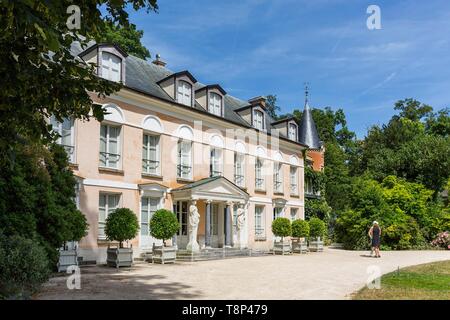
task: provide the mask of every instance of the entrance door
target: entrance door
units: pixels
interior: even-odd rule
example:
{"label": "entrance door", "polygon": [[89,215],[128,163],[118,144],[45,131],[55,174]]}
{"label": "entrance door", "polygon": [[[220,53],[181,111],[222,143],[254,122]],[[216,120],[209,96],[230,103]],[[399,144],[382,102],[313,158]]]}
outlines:
{"label": "entrance door", "polygon": [[219,247],[219,204],[215,203],[212,204],[211,221],[211,246],[216,248]]}
{"label": "entrance door", "polygon": [[180,228],[177,234],[177,244],[178,248],[183,249],[185,249],[189,241],[188,236],[188,202],[186,201],[177,201],[174,205],[174,213],[175,211],[180,225]]}
{"label": "entrance door", "polygon": [[140,247],[145,249],[151,248],[155,240],[150,234],[150,220],[154,213],[159,209],[160,205],[160,198],[152,197],[141,197],[141,223],[140,230],[141,234],[140,239]]}

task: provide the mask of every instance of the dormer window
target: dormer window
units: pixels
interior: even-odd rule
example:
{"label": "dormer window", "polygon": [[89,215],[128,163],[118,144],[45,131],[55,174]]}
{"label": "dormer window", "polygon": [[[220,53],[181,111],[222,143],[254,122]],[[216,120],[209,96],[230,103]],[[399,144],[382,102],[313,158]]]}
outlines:
{"label": "dormer window", "polygon": [[101,67],[102,73],[101,72],[102,77],[108,80],[119,82],[121,81],[122,59],[117,56],[111,53],[107,52],[102,52],[102,63]]}
{"label": "dormer window", "polygon": [[209,112],[218,116],[221,116],[222,114],[222,98],[219,94],[212,92],[211,92],[209,96]]}
{"label": "dormer window", "polygon": [[179,82],[178,80],[178,85],[177,92],[178,90],[177,97],[177,101],[182,104],[189,106],[193,105],[192,104],[192,86],[188,82],[180,80]]}
{"label": "dormer window", "polygon": [[264,114],[262,111],[258,110],[254,110],[253,117],[253,125],[256,129],[260,130],[264,130]]}
{"label": "dormer window", "polygon": [[289,139],[296,141],[297,141],[297,125],[293,123],[289,123],[288,131],[288,135]]}

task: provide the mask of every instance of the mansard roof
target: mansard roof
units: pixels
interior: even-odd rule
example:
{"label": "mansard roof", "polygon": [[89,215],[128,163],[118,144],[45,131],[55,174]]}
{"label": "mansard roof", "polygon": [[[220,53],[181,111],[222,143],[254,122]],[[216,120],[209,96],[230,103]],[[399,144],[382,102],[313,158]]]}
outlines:
{"label": "mansard roof", "polygon": [[[178,103],[171,97],[160,87],[158,83],[167,78],[177,73],[170,70],[164,66],[154,64],[147,61],[131,55],[126,55],[125,60],[126,65],[125,72],[126,82],[123,87],[148,95],[174,103]],[[208,85],[220,88],[224,95],[224,111],[223,118],[233,123],[250,128],[253,126],[243,119],[236,111],[245,107],[249,106],[249,102],[230,95],[218,85]],[[82,48],[78,42],[74,42],[71,47],[72,53],[76,56],[89,51],[97,45],[94,41],[90,41],[87,48]],[[266,113],[265,120],[268,135],[271,133],[271,124],[275,120]],[[194,91],[198,91],[209,86],[196,81],[194,84]],[[193,107],[197,112],[207,113],[211,116],[218,117],[207,112],[196,102]],[[281,133],[279,136],[284,139],[293,142]],[[182,105],[184,107],[193,109],[192,107]],[[297,141],[298,145],[303,145],[301,142]],[[182,72],[187,74],[188,70]],[[190,76],[194,77],[189,73]]]}

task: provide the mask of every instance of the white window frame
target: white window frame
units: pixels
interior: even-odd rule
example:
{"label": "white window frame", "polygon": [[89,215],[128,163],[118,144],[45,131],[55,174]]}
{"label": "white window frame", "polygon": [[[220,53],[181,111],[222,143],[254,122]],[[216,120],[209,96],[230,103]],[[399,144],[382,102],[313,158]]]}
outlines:
{"label": "white window frame", "polygon": [[223,148],[211,147],[210,152],[210,175],[211,177],[216,176],[222,176],[223,174],[223,160],[222,162],[223,154]]}
{"label": "white window frame", "polygon": [[[190,140],[179,139],[177,145],[177,178],[179,179],[192,180],[193,174],[193,163],[192,158],[193,158],[192,154],[193,142]],[[189,151],[187,155],[183,157],[183,145],[188,145],[189,143]],[[184,160],[189,159],[189,163]]]}
{"label": "white window frame", "polygon": [[[143,173],[148,174],[160,176],[161,172],[161,154],[160,150],[161,142],[160,144],[161,137],[160,135],[148,133],[144,132],[143,136],[142,153],[142,167]],[[150,159],[153,150],[155,155],[154,159]],[[151,140],[154,139],[156,143],[155,145],[151,145]],[[147,138],[147,143],[145,142]]]}
{"label": "white window frame", "polygon": [[258,109],[254,109],[253,112],[253,126],[257,129],[261,131],[264,131],[265,129],[265,116],[263,111]]}
{"label": "white window frame", "polygon": [[[122,125],[114,125],[107,123],[102,123],[100,127],[100,144],[102,139],[101,132],[104,125],[106,128],[106,151],[99,151],[99,165],[101,168],[105,168],[120,169],[122,162],[122,148],[121,143]],[[110,153],[110,148],[111,140],[110,133],[112,127],[118,129],[117,140],[117,153]],[[109,165],[111,161],[109,158],[112,154],[117,156],[116,166]],[[101,161],[102,153],[105,153],[105,164],[102,166]]]}
{"label": "white window frame", "polygon": [[274,186],[274,192],[279,193],[283,193],[283,166],[281,162],[274,162],[274,174],[273,178]]}
{"label": "white window frame", "polygon": [[297,141],[297,125],[291,122],[292,123],[288,123],[288,135],[289,139],[296,141]]}
{"label": "white window frame", "polygon": [[[75,139],[74,120],[69,118],[65,118],[62,122],[57,121],[55,117],[51,115],[50,121],[53,131],[57,132],[59,136],[57,140],[56,139],[56,143],[62,146],[65,150],[68,156],[68,159],[70,163],[74,163],[75,161]],[[64,144],[62,143],[63,131],[63,126],[65,121],[68,121],[70,124],[70,144]],[[68,131],[67,129],[64,130]]]}
{"label": "white window frame", "polygon": [[[150,231],[150,221],[154,213],[160,208],[160,204],[161,200],[159,197],[149,196],[142,196],[141,199],[141,203],[140,210],[141,208],[140,217],[140,236],[151,236]],[[151,203],[152,199],[157,201],[156,203],[156,207],[154,211],[151,210]],[[147,201],[147,210],[145,213],[144,208],[144,200]],[[144,222],[143,215],[144,214],[146,214],[148,218],[146,222]],[[143,234],[144,228],[146,228],[147,234]]]}
{"label": "white window frame", "polygon": [[282,217],[284,216],[283,207],[278,206],[274,206],[273,211],[273,220],[275,220],[277,218]]}
{"label": "white window frame", "polygon": [[298,178],[298,167],[290,165],[290,189],[291,195],[293,195],[298,196],[299,192],[299,188],[298,183],[299,179]]}
{"label": "white window frame", "polygon": [[209,94],[208,111],[213,114],[218,116],[222,116],[222,110],[223,100],[222,96],[214,92],[210,92]]}
{"label": "white window frame", "polygon": [[[101,63],[103,64],[101,65],[102,71],[102,77],[108,80],[116,82],[120,82],[122,78],[122,59],[113,53],[102,51],[101,53],[102,59]],[[116,59],[119,61],[114,61],[114,59]]]}
{"label": "white window frame", "polygon": [[265,186],[264,167],[264,161],[263,159],[258,157],[255,162],[255,190],[265,191]]}
{"label": "white window frame", "polygon": [[234,155],[234,183],[238,186],[242,188],[245,187],[245,154],[239,152],[235,152]]}
{"label": "white window frame", "polygon": [[[102,240],[106,239],[106,235],[104,234],[104,230],[106,222],[106,220],[109,214],[118,208],[120,208],[121,194],[119,193],[110,193],[102,192],[99,194],[98,215],[98,239]],[[114,208],[110,208],[109,203],[109,198],[111,197],[117,197],[117,204]],[[104,207],[101,206],[101,197],[105,197],[105,203]],[[104,213],[104,220],[102,221],[100,213],[103,207]],[[100,230],[102,230],[103,228],[103,234],[101,234]]]}
{"label": "white window frame", "polygon": [[192,86],[189,82],[182,80],[178,80],[177,89],[177,102],[188,106],[192,106]]}
{"label": "white window frame", "polygon": [[293,221],[297,219],[298,209],[299,208],[290,208],[290,220]]}
{"label": "white window frame", "polygon": [[265,211],[266,207],[264,206],[259,205],[255,205],[254,214],[255,221],[254,224],[254,230],[255,240],[265,240],[266,236],[265,221]]}

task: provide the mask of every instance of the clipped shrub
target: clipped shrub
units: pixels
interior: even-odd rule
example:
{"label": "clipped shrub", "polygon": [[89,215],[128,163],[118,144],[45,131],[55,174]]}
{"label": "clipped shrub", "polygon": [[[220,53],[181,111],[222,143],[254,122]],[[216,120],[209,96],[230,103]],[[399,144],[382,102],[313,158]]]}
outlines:
{"label": "clipped shrub", "polygon": [[119,208],[114,211],[108,215],[105,225],[105,233],[108,239],[112,241],[118,241],[121,249],[123,246],[123,242],[132,239],[137,235],[139,228],[139,224],[135,213],[131,210],[127,208]]}
{"label": "clipped shrub", "polygon": [[178,220],[175,214],[168,210],[164,209],[160,209],[155,212],[150,221],[150,232],[152,236],[163,241],[164,246],[166,246],[165,240],[172,238],[176,234],[180,227]]}
{"label": "clipped shrub", "polygon": [[292,237],[299,238],[305,238],[309,237],[310,233],[310,228],[309,223],[305,220],[298,219],[292,222]]}
{"label": "clipped shrub", "polygon": [[446,232],[439,233],[435,239],[430,243],[434,246],[435,246],[447,249],[448,250],[450,250],[450,232],[446,231]]}
{"label": "clipped shrub", "polygon": [[310,236],[315,238],[319,237],[323,238],[325,236],[326,232],[326,226],[324,222],[321,219],[314,217],[312,218],[311,218],[309,222],[310,232]]}
{"label": "clipped shrub", "polygon": [[288,218],[278,217],[272,223],[272,231],[275,236],[284,237],[290,236],[292,233],[292,229],[291,222]]}
{"label": "clipped shrub", "polygon": [[79,241],[85,236],[86,236],[89,225],[88,224],[85,216],[80,210],[75,210],[67,213],[65,220],[66,223],[65,228],[65,241]]}
{"label": "clipped shrub", "polygon": [[5,236],[0,236],[0,299],[20,299],[29,298],[33,292],[39,288],[39,286],[47,280],[50,274],[49,262],[44,248],[35,241],[16,235],[7,237]]}

